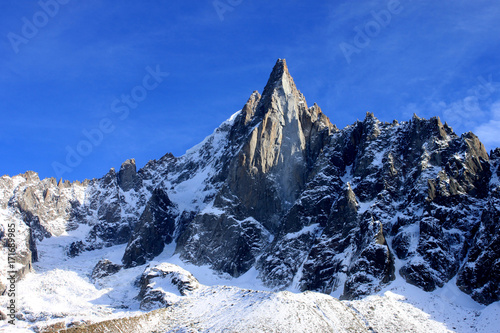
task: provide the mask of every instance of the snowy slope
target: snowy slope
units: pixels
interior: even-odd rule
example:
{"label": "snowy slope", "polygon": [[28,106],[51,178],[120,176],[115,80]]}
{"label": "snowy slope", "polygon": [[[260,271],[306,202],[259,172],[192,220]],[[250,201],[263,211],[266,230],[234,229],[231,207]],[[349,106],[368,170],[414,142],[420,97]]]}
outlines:
{"label": "snowy slope", "polygon": [[[340,302],[331,296],[311,292],[299,293],[295,290],[276,293],[265,289],[256,278],[256,272],[250,272],[236,279],[229,276],[216,274],[207,267],[201,267],[183,263],[173,252],[174,246],[168,246],[163,253],[152,262],[151,266],[164,262],[170,262],[191,271],[204,286],[200,290],[179,298],[174,306],[149,314],[139,309],[139,302],[136,298],[140,289],[135,283],[148,265],[121,270],[117,273],[93,282],[89,279],[93,268],[99,260],[106,258],[113,262],[119,262],[124,250],[122,245],[86,252],[74,258],[67,258],[64,249],[74,240],[87,232],[84,225],[76,230],[42,241],[39,245],[40,260],[35,266],[35,271],[18,283],[22,320],[18,321],[16,331],[32,330],[63,322],[72,325],[139,316],[134,322],[118,320],[125,332],[134,332],[140,325],[141,331],[190,329],[215,331],[294,332],[317,332],[321,331],[360,332],[373,328],[377,332],[493,332],[500,319],[500,306],[496,303],[486,307],[475,302],[450,282],[446,287],[430,293],[409,285],[399,278],[379,293],[361,300]],[[4,324],[0,329],[7,331],[14,329]],[[2,295],[1,302],[4,307],[7,299]],[[151,316],[158,319],[151,322]]]}

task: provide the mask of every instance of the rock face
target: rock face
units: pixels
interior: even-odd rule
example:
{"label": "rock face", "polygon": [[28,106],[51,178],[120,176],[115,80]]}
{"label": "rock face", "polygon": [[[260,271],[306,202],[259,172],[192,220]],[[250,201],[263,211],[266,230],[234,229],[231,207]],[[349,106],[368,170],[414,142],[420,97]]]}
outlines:
{"label": "rock face", "polygon": [[262,96],[258,99],[251,98],[245,107],[246,114],[241,115],[248,127],[245,141],[230,166],[227,184],[229,195],[235,196],[245,213],[264,223],[265,228],[274,231],[278,229],[278,217],[294,203],[306,182],[309,171],[324,146],[333,126],[317,105],[308,108],[304,97],[297,89],[284,60],[279,60],[275,66]]}
{"label": "rock face", "polygon": [[[20,279],[32,270],[32,262],[37,261],[38,255],[36,242],[48,237],[60,235],[64,232],[75,228],[78,224],[73,219],[83,199],[85,188],[88,182],[81,183],[57,182],[55,178],[40,180],[37,173],[30,171],[13,177],[4,176],[0,177],[0,242],[2,251],[0,251],[0,285],[6,285],[6,272],[12,268],[8,266],[8,254],[9,238],[14,240],[16,250],[15,263],[19,266],[17,275]],[[14,234],[13,238],[8,236]]]}
{"label": "rock face", "polygon": [[[456,277],[458,287],[481,303],[488,304],[500,300],[500,227],[500,149],[488,154],[476,136],[470,132],[459,136],[438,118],[424,119],[415,116],[409,121],[388,123],[379,121],[373,114],[367,113],[365,119],[340,130],[325,116],[316,104],[310,107],[294,83],[285,61],[280,59],[276,64],[262,94],[254,91],[242,109],[225,122],[201,143],[178,158],[169,153],[158,160],[151,161],[137,172],[134,160],[126,160],[117,174],[113,168],[104,177],[80,183],[58,182],[54,179],[40,180],[33,171],[16,177],[0,177],[0,213],[2,217],[2,241],[5,242],[5,226],[9,218],[18,222],[25,250],[36,260],[36,242],[86,224],[89,231],[87,235],[69,246],[68,255],[118,244],[127,244],[122,263],[127,267],[145,264],[164,251],[165,245],[173,243],[182,259],[197,265],[207,265],[216,270],[237,277],[254,268],[258,270],[260,280],[274,289],[293,288],[318,291],[347,299],[353,299],[376,292],[400,275],[409,283],[428,291],[441,287]],[[150,296],[160,303],[161,294]]]}
{"label": "rock face", "polygon": [[121,189],[126,192],[132,189],[137,189],[141,186],[140,180],[137,176],[136,168],[135,159],[129,159],[123,163],[118,174],[118,184]]}
{"label": "rock face", "polygon": [[304,97],[297,89],[284,60],[278,60],[262,95],[254,92],[243,109],[236,117],[233,125],[228,134],[229,145],[238,148],[235,153],[226,155],[228,160],[227,167],[222,169],[227,175],[218,192],[208,210],[201,211],[180,237],[178,243],[178,250],[184,259],[199,264],[209,264],[214,268],[237,277],[250,269],[278,231],[281,219],[302,191],[313,166],[334,127],[317,106],[308,108]]}
{"label": "rock face", "polygon": [[160,189],[155,189],[142,214],[125,251],[123,259],[123,263],[128,267],[145,264],[147,261],[152,259],[163,251],[164,245],[172,242],[175,229],[175,223],[177,211],[164,190]]}
{"label": "rock face", "polygon": [[489,195],[485,201],[485,205],[481,207],[480,222],[476,233],[476,237],[471,241],[471,247],[468,253],[465,263],[460,269],[458,275],[457,284],[461,290],[471,295],[476,300],[482,303],[487,304],[500,300],[500,261],[499,257],[500,245],[500,186],[499,182],[500,174],[500,150],[498,147],[495,151],[491,152],[491,171],[492,175],[489,186]]}

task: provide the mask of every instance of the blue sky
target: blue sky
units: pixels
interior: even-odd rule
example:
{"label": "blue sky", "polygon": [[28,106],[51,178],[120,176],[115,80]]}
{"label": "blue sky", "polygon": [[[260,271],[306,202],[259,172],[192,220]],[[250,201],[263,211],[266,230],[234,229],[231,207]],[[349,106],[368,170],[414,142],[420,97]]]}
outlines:
{"label": "blue sky", "polygon": [[[42,0],[38,1],[3,1],[0,5],[0,111],[0,174],[14,175],[29,170],[37,171],[41,177],[60,177],[71,180],[99,177],[128,158],[135,158],[139,167],[170,152],[178,156],[200,141],[233,113],[241,108],[254,90],[262,90],[277,58],[286,58],[291,74],[311,106],[315,101],[339,128],[364,118],[366,111],[372,111],[381,121],[407,120],[415,113],[422,117],[439,116],[460,133],[474,131],[489,149],[500,146],[500,4],[495,0],[457,1],[396,0],[368,1],[291,1],[277,2],[254,0],[142,1]],[[126,95],[135,95],[135,100],[126,99]]]}

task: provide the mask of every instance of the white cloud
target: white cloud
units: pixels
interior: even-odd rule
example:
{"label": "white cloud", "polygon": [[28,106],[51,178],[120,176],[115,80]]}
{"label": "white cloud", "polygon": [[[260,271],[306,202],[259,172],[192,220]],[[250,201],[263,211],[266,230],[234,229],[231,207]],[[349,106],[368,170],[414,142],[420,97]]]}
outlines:
{"label": "white cloud", "polygon": [[460,100],[456,101],[448,104],[441,102],[435,104],[435,108],[441,109],[442,115],[443,120],[448,122],[459,129],[463,127],[470,129],[477,125],[478,121],[479,121],[486,116],[485,112],[481,108],[477,96],[468,96]]}
{"label": "white cloud", "polygon": [[462,133],[471,131],[476,134],[488,150],[494,149],[500,146],[500,98],[492,103],[488,101],[482,101],[476,96],[467,96],[465,98],[448,103],[443,101],[433,102],[426,105],[409,104],[401,110],[405,116],[411,113],[415,113],[420,116],[429,117],[439,115],[442,121],[448,123],[459,136]]}
{"label": "white cloud", "polygon": [[490,112],[491,117],[489,121],[479,125],[474,129],[474,133],[477,135],[487,148],[492,149],[500,146],[500,100],[492,104]]}

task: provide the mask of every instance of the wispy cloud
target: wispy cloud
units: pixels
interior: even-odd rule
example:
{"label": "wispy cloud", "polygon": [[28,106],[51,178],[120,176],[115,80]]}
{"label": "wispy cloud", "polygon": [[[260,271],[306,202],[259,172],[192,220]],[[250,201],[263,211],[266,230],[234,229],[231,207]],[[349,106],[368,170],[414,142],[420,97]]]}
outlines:
{"label": "wispy cloud", "polygon": [[455,128],[464,129],[471,129],[485,118],[486,112],[482,109],[476,96],[468,96],[460,100],[449,103],[441,102],[435,103],[432,109],[438,111],[446,121],[452,124]]}
{"label": "wispy cloud", "polygon": [[492,81],[492,75],[487,80],[483,76],[479,76],[474,87],[467,89],[463,97],[451,101],[447,101],[432,99],[418,103],[410,103],[402,108],[402,113],[406,118],[413,113],[425,117],[440,116],[443,121],[448,123],[454,129],[457,134],[461,134],[465,132],[471,131],[479,137],[487,149],[493,149],[500,146],[500,83]]}
{"label": "wispy cloud", "polygon": [[489,121],[483,123],[475,128],[474,131],[485,145],[488,149],[493,149],[500,146],[500,99],[491,106],[489,113],[490,117]]}

